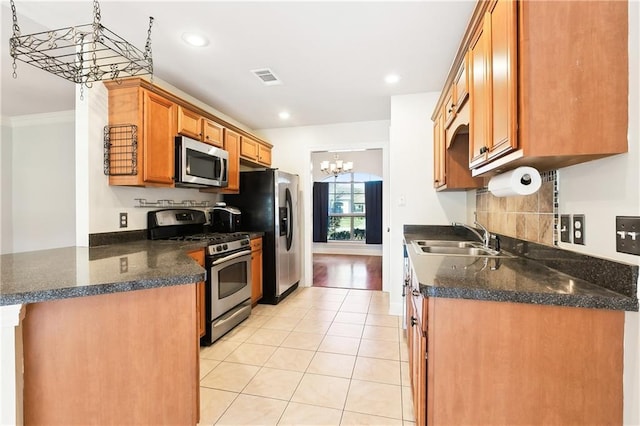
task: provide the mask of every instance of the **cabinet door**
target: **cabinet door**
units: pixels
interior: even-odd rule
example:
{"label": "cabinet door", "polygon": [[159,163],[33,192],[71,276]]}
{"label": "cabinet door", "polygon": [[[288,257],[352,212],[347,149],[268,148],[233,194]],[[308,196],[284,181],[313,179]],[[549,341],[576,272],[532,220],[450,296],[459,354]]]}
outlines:
{"label": "cabinet door", "polygon": [[240,140],[241,138],[239,134],[228,129],[224,129],[224,149],[229,152],[228,169],[228,185],[224,191],[235,192],[239,191],[239,173],[240,165],[239,161],[240,155]]}
{"label": "cabinet door", "polygon": [[172,186],[174,173],[174,156],[175,112],[176,108],[174,103],[154,93],[144,90],[143,94],[144,128],[143,143],[144,167],[144,181],[165,186]]}
{"label": "cabinet door", "polygon": [[446,96],[444,104],[444,114],[445,128],[448,128],[455,117],[456,113],[456,107],[454,99],[454,86],[452,85],[448,90],[447,96]]}
{"label": "cabinet door", "polygon": [[413,402],[416,425],[426,425],[427,392],[427,388],[426,379],[427,373],[426,352],[427,348],[426,343],[427,341],[425,329],[417,313],[421,308],[416,305],[417,298],[412,296],[409,301],[412,306],[413,314],[410,319],[408,333],[408,338],[411,342],[409,353],[410,360],[409,364],[412,382]]}
{"label": "cabinet door", "polygon": [[216,146],[222,148],[224,145],[223,135],[224,129],[222,126],[212,121],[202,118],[202,132],[203,136],[202,141],[208,144]]}
{"label": "cabinet door", "polygon": [[446,150],[443,123],[443,115],[441,112],[436,118],[434,122],[434,187],[438,188],[446,184],[445,155],[446,155],[445,148]]}
{"label": "cabinet door", "polygon": [[486,158],[489,143],[488,128],[488,115],[490,103],[489,101],[490,91],[488,90],[487,73],[488,33],[483,24],[476,34],[471,44],[469,54],[470,108],[470,122],[469,143],[470,167],[477,165],[484,161]]}
{"label": "cabinet door", "polygon": [[458,70],[455,78],[453,83],[454,87],[454,97],[453,101],[456,109],[456,113],[460,110],[468,97],[469,90],[468,81],[468,52],[464,58]]}
{"label": "cabinet door", "polygon": [[251,297],[252,305],[254,305],[262,298],[263,294],[262,260],[262,238],[251,239],[251,261],[252,283],[252,288]]}
{"label": "cabinet door", "polygon": [[[198,334],[201,338],[205,333],[206,322],[205,305],[205,281],[197,282],[196,289],[196,311],[198,326]],[[189,251],[188,255],[197,262],[200,266],[204,267],[205,263],[204,256],[204,249]]]}
{"label": "cabinet door", "polygon": [[489,123],[490,139],[488,157],[491,158],[505,153],[517,148],[517,140],[516,131],[517,127],[516,68],[516,9],[517,1],[499,0],[491,7],[485,18],[489,29],[490,37],[490,50],[487,64],[489,69],[491,106]]}
{"label": "cabinet door", "polygon": [[201,116],[181,106],[177,106],[177,133],[190,137],[197,140],[202,140],[201,125]]}
{"label": "cabinet door", "polygon": [[258,144],[258,162],[264,165],[269,166],[271,165],[271,148],[261,144]]}
{"label": "cabinet door", "polygon": [[241,141],[241,147],[240,152],[241,156],[254,161],[258,161],[258,143],[254,140],[245,136],[242,136]]}

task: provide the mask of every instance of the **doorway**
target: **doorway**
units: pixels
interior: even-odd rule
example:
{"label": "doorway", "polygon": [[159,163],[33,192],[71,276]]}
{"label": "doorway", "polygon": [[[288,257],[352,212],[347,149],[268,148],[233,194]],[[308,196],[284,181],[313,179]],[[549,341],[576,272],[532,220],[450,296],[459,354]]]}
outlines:
{"label": "doorway", "polygon": [[314,196],[312,201],[313,229],[312,261],[313,275],[312,286],[374,290],[381,291],[383,287],[382,251],[382,202],[383,150],[379,148],[371,149],[320,151],[311,152],[313,190]]}

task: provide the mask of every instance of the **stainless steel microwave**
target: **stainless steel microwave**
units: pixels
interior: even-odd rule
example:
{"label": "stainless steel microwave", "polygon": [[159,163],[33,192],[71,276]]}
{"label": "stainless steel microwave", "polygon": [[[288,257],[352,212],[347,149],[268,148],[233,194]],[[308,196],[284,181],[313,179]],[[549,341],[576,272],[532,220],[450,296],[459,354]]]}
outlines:
{"label": "stainless steel microwave", "polygon": [[177,136],[175,139],[175,185],[179,187],[192,187],[196,188],[207,187],[224,187],[228,186],[228,162],[229,155],[227,151],[184,136]]}

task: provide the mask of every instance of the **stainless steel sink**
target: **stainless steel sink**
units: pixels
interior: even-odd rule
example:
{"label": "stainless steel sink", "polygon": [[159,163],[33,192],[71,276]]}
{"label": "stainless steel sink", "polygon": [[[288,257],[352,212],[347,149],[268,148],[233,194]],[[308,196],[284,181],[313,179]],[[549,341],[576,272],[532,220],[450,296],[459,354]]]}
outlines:
{"label": "stainless steel sink", "polygon": [[482,247],[482,243],[478,242],[470,241],[461,241],[439,240],[412,240],[413,244],[422,247],[426,246],[429,247],[455,247],[459,248],[478,247]]}
{"label": "stainless steel sink", "polygon": [[488,248],[483,247],[481,243],[472,241],[458,241],[436,240],[413,240],[412,244],[415,250],[418,254],[433,255],[461,256],[480,257],[512,257],[511,255]]}

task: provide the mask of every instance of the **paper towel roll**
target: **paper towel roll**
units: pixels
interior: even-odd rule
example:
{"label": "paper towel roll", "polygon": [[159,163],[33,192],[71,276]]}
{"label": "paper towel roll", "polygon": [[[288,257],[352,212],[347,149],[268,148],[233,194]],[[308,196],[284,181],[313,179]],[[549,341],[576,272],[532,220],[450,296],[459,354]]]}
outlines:
{"label": "paper towel roll", "polygon": [[540,174],[535,168],[524,166],[495,176],[490,179],[488,186],[489,191],[496,197],[501,197],[519,195],[529,195],[535,193],[541,186],[541,178]]}

